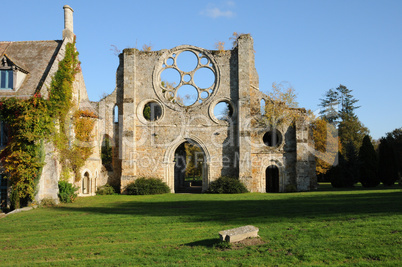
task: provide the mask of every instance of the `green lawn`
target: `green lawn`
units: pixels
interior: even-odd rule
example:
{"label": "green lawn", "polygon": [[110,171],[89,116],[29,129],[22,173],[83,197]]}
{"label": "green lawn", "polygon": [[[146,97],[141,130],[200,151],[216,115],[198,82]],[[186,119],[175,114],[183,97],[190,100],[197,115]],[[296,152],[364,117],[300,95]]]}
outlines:
{"label": "green lawn", "polygon": [[[402,264],[402,191],[400,187],[392,189],[380,187],[374,190],[355,189],[332,191],[324,184],[322,191],[300,193],[270,194],[213,195],[209,194],[169,194],[153,196],[101,196],[80,198],[74,203],[52,208],[41,208],[8,216],[0,220],[0,266],[9,265],[27,266],[38,265],[85,265],[89,266],[108,265],[159,265],[218,266],[238,265],[255,266],[292,265],[397,266]],[[227,250],[216,249],[219,231],[249,224],[259,227],[263,244]]]}

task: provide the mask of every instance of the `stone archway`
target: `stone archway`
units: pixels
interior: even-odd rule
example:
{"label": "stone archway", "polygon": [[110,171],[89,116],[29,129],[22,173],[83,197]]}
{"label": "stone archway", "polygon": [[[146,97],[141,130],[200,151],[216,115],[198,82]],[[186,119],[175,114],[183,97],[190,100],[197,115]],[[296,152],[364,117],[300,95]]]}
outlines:
{"label": "stone archway", "polygon": [[266,190],[264,190],[268,193],[278,193],[280,189],[279,172],[279,168],[275,165],[271,165],[267,167],[265,172],[266,180]]}
{"label": "stone archway", "polygon": [[[200,193],[208,189],[209,183],[209,169],[210,155],[204,143],[197,138],[193,137],[191,138],[183,138],[177,142],[166,151],[164,158],[164,163],[165,175],[167,183],[171,189],[172,193],[183,192],[183,188],[179,188],[185,186],[185,171],[187,162],[184,160],[182,151],[185,144],[188,143],[197,146],[202,154],[197,158],[191,159],[202,163],[201,170],[201,186],[197,188]],[[181,155],[181,158],[176,156]]]}
{"label": "stone archway", "polygon": [[204,172],[205,154],[202,150],[198,144],[187,141],[178,146],[175,152],[174,188],[176,193],[202,193],[203,176]]}

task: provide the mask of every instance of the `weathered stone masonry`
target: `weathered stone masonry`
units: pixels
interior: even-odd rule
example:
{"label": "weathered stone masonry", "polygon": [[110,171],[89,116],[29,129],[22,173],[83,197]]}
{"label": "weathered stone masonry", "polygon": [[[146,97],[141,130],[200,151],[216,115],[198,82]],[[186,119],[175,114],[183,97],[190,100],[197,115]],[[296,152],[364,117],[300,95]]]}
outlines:
{"label": "weathered stone masonry", "polygon": [[[126,185],[140,177],[157,177],[166,182],[173,192],[178,192],[184,182],[183,166],[179,166],[178,155],[183,152],[183,143],[188,142],[198,145],[202,151],[202,191],[206,190],[211,182],[222,176],[239,177],[251,192],[280,192],[308,190],[315,187],[315,160],[309,149],[313,147],[310,128],[302,109],[298,111],[303,115],[292,125],[281,125],[276,130],[261,124],[260,104],[262,99],[270,101],[259,89],[259,78],[255,68],[253,42],[251,35],[240,35],[235,49],[222,51],[214,51],[188,45],[183,45],[167,50],[145,52],[134,49],[125,49],[119,56],[120,63],[116,73],[116,90],[98,102],[89,102],[82,72],[77,73],[73,86],[73,97],[74,107],[71,114],[77,109],[95,114],[98,119],[93,131],[95,138],[90,145],[94,147],[92,154],[80,171],[81,176],[78,182],[71,176],[70,181],[78,187],[80,196],[94,195],[98,187],[108,183],[124,192]],[[73,8],[64,5],[64,20],[63,39],[54,41],[0,42],[1,70],[12,70],[16,81],[11,88],[1,90],[0,96],[26,98],[38,92],[46,98],[51,80],[64,56],[66,44],[74,40],[73,23]],[[46,143],[45,165],[38,185],[38,192],[35,198],[38,202],[45,198],[58,199],[58,184],[61,174],[61,166],[51,143]],[[101,149],[108,143],[112,145],[112,164],[102,164]],[[224,119],[215,116],[213,109],[222,102],[229,106]],[[8,203],[8,186],[3,178],[0,187],[0,202]],[[181,64],[180,59],[187,53],[193,57],[195,64],[190,67]],[[159,107],[151,112],[151,119],[144,116],[144,110],[151,107]],[[165,73],[173,72],[176,78],[171,81],[166,79]],[[191,91],[193,98],[187,98],[186,89]],[[212,79],[205,84],[205,73]]]}
{"label": "weathered stone masonry", "polygon": [[[100,116],[99,133],[100,143],[107,138],[113,143],[113,172],[109,172],[109,182],[120,187],[123,191],[127,184],[140,177],[157,177],[163,179],[175,192],[175,151],[185,141],[197,144],[204,152],[203,179],[203,190],[207,189],[210,182],[221,176],[238,176],[252,192],[266,192],[272,184],[266,177],[276,176],[277,181],[273,183],[279,192],[309,190],[315,181],[315,167],[314,158],[308,151],[308,145],[312,143],[310,129],[304,119],[298,120],[294,125],[282,126],[275,130],[259,126],[258,119],[261,115],[260,108],[260,100],[268,98],[258,90],[258,75],[255,68],[253,42],[251,35],[240,35],[236,49],[224,51],[212,51],[188,45],[179,46],[169,50],[146,52],[135,49],[125,49],[119,56],[120,64],[117,70],[115,91],[96,104]],[[193,52],[198,62],[192,70],[183,71],[177,64],[177,58],[186,51]],[[213,84],[207,88],[198,87],[195,78],[200,69],[213,73],[215,78]],[[231,116],[230,120],[219,120],[213,113],[215,105],[222,101],[230,104]],[[183,104],[177,93],[187,86],[191,86],[197,93],[191,104]],[[143,111],[146,105],[151,103],[160,106],[158,118],[150,121],[144,118]],[[174,69],[180,77],[177,83],[170,87],[161,77],[163,71]],[[280,140],[277,145],[267,146],[263,140],[266,133],[276,134]],[[270,172],[270,165],[276,171]],[[118,111],[118,119],[113,115]]]}

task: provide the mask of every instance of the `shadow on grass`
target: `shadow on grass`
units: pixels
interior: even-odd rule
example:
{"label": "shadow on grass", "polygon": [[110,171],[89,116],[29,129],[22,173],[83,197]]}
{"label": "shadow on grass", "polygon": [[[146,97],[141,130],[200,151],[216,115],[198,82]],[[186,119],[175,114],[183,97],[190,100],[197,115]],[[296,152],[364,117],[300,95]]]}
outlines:
{"label": "shadow on grass", "polygon": [[220,239],[204,239],[206,240],[202,240],[185,244],[184,245],[184,246],[195,247],[201,247],[212,248],[212,247],[220,242]]}
{"label": "shadow on grass", "polygon": [[382,184],[379,185],[375,187],[364,187],[359,183],[358,183],[351,187],[341,188],[334,188],[331,184],[330,182],[320,182],[318,185],[318,189],[314,191],[325,192],[335,192],[356,191],[366,191],[387,190],[395,190],[402,189],[402,185],[398,184],[395,184],[391,186],[386,186]]}
{"label": "shadow on grass", "polygon": [[68,205],[57,208],[70,212],[81,212],[111,215],[146,216],[165,216],[180,217],[181,222],[202,222],[213,221],[231,223],[254,223],[258,220],[271,221],[277,221],[290,218],[317,218],[324,219],[336,216],[354,215],[393,214],[402,214],[402,192],[391,192],[387,191],[375,192],[352,193],[348,192],[335,194],[316,193],[286,194],[272,194],[250,195],[250,199],[246,195],[242,195],[242,199],[236,199],[236,196],[223,196],[221,200],[212,199],[206,195],[201,195],[197,198],[183,198],[179,200],[175,196],[148,198],[135,197],[132,201],[127,199],[131,196],[125,196],[125,202],[121,201],[95,203],[91,206],[82,206]]}

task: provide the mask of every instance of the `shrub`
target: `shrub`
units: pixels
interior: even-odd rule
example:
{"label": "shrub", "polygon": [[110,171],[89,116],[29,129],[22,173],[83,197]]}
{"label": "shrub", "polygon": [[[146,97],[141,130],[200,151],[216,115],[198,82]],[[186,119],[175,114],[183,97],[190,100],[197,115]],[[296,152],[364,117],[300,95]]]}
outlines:
{"label": "shrub", "polygon": [[209,193],[226,194],[247,193],[248,191],[247,189],[242,182],[240,182],[237,178],[227,177],[223,176],[212,182],[211,183],[208,190],[205,192]]}
{"label": "shrub", "polygon": [[111,185],[107,184],[104,185],[99,187],[98,188],[96,192],[97,195],[111,195],[115,194],[115,190],[114,189]]}
{"label": "shrub", "polygon": [[58,195],[61,202],[66,203],[70,203],[74,202],[77,196],[76,191],[79,189],[72,184],[65,181],[59,181],[58,185],[59,189],[59,193]]}
{"label": "shrub", "polygon": [[131,183],[126,187],[126,191],[128,195],[147,195],[158,194],[169,193],[170,189],[167,184],[160,179],[156,178],[149,178],[141,177],[143,178],[139,178],[132,183]]}
{"label": "shrub", "polygon": [[285,187],[285,192],[297,192],[297,188],[295,184],[287,184]]}
{"label": "shrub", "polygon": [[20,207],[20,200],[19,195],[17,190],[13,189],[10,196],[10,209],[11,211],[17,209],[21,208]]}
{"label": "shrub", "polygon": [[53,207],[57,205],[54,199],[52,198],[45,198],[40,201],[40,206],[43,207]]}

